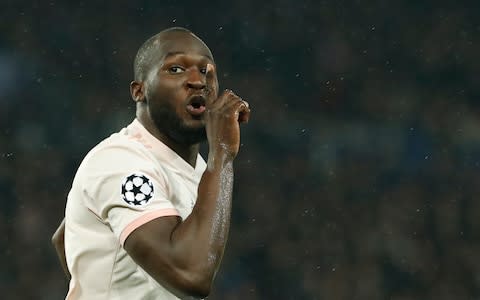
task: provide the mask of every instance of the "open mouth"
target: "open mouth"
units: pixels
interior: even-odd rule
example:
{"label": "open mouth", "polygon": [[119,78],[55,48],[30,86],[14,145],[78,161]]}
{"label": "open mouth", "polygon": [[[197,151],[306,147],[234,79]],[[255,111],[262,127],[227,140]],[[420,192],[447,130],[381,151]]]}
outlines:
{"label": "open mouth", "polygon": [[199,116],[203,114],[206,108],[205,105],[205,98],[202,96],[193,96],[190,100],[187,106],[187,110],[191,115],[195,116]]}

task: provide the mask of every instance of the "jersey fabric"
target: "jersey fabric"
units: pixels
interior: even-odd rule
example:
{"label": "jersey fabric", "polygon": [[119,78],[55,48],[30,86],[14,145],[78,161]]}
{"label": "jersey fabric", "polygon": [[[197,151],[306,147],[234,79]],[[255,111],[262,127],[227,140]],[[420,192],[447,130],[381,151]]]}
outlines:
{"label": "jersey fabric", "polygon": [[98,299],[146,299],[178,299],[159,284],[131,259],[123,248],[123,243],[136,228],[156,218],[164,216],[180,216],[183,220],[190,214],[197,198],[197,188],[207,164],[199,154],[195,169],[172,150],[153,136],[135,119],[131,124],[104,140],[88,153],[79,167],[68,195],[65,214],[65,253],[71,278],[66,299],[70,300],[81,299],[93,300]]}

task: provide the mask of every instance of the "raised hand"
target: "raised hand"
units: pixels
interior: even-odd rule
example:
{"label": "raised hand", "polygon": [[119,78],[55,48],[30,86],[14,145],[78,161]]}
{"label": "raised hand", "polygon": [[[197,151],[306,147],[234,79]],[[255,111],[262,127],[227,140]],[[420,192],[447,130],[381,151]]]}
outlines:
{"label": "raised hand", "polygon": [[[249,104],[230,90],[225,90],[219,97],[208,102],[205,117],[207,137],[210,151],[213,155],[225,155],[229,158],[234,159],[239,150],[240,140],[240,128],[239,124],[248,122],[250,114]],[[214,75],[215,70],[212,64],[207,64],[207,85],[211,90],[213,95],[217,94],[215,88],[219,85],[215,83],[216,78]]]}

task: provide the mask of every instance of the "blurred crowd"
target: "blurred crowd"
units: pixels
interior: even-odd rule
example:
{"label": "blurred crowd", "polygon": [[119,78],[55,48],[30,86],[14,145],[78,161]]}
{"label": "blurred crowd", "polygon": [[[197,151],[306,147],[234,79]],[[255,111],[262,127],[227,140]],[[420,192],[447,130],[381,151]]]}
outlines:
{"label": "blurred crowd", "polygon": [[480,299],[480,201],[474,197],[480,194],[480,59],[480,6],[475,1],[458,3],[438,1],[246,1],[221,2],[139,1],[70,1],[7,1],[0,11],[0,202],[0,293],[3,299],[63,299],[68,285],[49,240],[63,217],[66,197],[78,164],[93,145],[132,121],[135,109],[129,94],[133,58],[139,46],[150,36],[170,26],[185,26],[199,35],[210,47],[216,59],[221,87],[232,89],[252,104],[252,121],[242,129],[242,146],[237,160],[232,225],[227,250],[210,299],[392,299]]}

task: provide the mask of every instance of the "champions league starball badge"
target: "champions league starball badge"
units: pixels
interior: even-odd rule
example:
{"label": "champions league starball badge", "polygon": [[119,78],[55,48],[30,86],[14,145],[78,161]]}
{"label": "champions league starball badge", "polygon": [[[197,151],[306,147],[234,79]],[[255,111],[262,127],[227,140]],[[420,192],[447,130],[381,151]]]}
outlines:
{"label": "champions league starball badge", "polygon": [[153,182],[143,174],[135,173],[126,177],[122,183],[121,193],[124,201],[128,204],[132,206],[139,206],[147,204],[153,196],[154,192]]}

